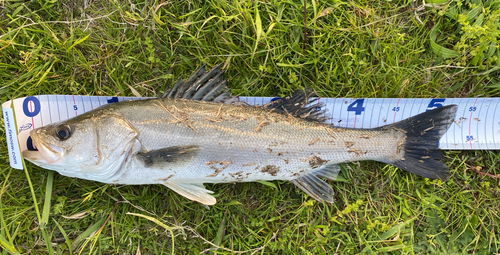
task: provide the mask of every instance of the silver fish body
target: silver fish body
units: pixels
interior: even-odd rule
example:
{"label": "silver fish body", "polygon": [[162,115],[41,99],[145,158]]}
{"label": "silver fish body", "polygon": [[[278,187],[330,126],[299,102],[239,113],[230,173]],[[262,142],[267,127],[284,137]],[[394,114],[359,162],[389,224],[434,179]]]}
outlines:
{"label": "silver fish body", "polygon": [[[350,129],[336,128],[313,119],[291,114],[307,106],[297,108],[296,104],[286,104],[292,99],[284,99],[274,107],[257,107],[172,98],[155,99],[131,101],[110,104],[63,122],[49,125],[32,131],[31,136],[39,151],[24,151],[24,156],[32,162],[45,168],[55,170],[64,175],[113,184],[162,184],[190,199],[209,205],[214,204],[215,200],[203,186],[204,183],[247,182],[261,180],[289,180],[316,199],[322,201],[333,202],[333,188],[317,176],[334,180],[339,172],[339,163],[368,160],[385,162],[426,177],[446,179],[448,170],[446,165],[439,161],[441,155],[436,145],[453,120],[457,106],[442,107],[395,124],[373,129]],[[306,93],[297,93],[294,99],[305,99]]]}
{"label": "silver fish body", "polygon": [[124,166],[109,174],[109,178],[96,180],[108,183],[131,184],[143,184],[162,183],[166,180],[193,183],[210,183],[264,180],[289,180],[327,163],[332,164],[364,160],[393,161],[402,157],[403,151],[396,146],[404,137],[404,133],[392,129],[387,131],[369,130],[348,130],[331,127],[327,125],[264,110],[260,108],[171,99],[155,99],[151,100],[127,102],[119,105],[111,105],[92,117],[94,123],[113,121],[101,127],[111,129],[105,133],[113,133],[116,128],[117,118],[109,118],[105,115],[120,116],[121,125],[132,131],[123,144],[137,143],[137,146],[124,146],[131,149],[128,155],[171,148],[187,149],[182,158],[169,160],[163,159],[147,165],[142,157],[129,157]]}

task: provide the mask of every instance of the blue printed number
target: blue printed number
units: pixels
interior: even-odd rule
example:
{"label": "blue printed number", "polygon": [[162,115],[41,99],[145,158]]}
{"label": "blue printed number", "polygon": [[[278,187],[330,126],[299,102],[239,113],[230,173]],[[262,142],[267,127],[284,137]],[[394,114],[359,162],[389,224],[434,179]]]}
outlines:
{"label": "blue printed number", "polygon": [[469,142],[473,140],[474,139],[473,135],[467,135],[466,137],[466,141]]}
{"label": "blue printed number", "polygon": [[[41,108],[39,100],[35,97],[31,96],[32,97],[27,97],[23,102],[23,110],[24,114],[28,117],[33,117],[37,115],[40,111],[40,107]],[[32,102],[32,107],[30,107],[30,102]]]}
{"label": "blue printed number", "polygon": [[364,99],[358,99],[356,100],[348,106],[347,111],[354,111],[355,113],[355,115],[360,115],[365,109],[365,107],[363,107]]}
{"label": "blue printed number", "polygon": [[439,98],[441,99],[437,98],[439,99],[432,99],[428,106],[426,111],[429,111],[439,107],[442,107],[444,102],[445,102],[445,99]]}
{"label": "blue printed number", "polygon": [[74,110],[77,111],[78,110],[77,105],[73,105]]}
{"label": "blue printed number", "polygon": [[391,110],[397,112],[400,110],[400,107],[395,107]]}
{"label": "blue printed number", "polygon": [[477,110],[477,107],[473,106],[468,109],[470,110],[468,111],[473,112]]}
{"label": "blue printed number", "polygon": [[108,104],[109,103],[113,103],[118,102],[118,97],[112,97],[111,99],[107,99]]}

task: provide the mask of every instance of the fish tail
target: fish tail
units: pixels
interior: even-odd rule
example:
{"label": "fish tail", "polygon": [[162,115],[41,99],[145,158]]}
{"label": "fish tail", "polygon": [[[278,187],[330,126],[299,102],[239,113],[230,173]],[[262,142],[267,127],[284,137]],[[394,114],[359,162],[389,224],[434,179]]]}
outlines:
{"label": "fish tail", "polygon": [[410,172],[431,179],[439,179],[446,180],[449,175],[449,171],[448,166],[439,160],[443,158],[443,153],[439,150],[439,139],[443,136],[454,121],[457,105],[448,105],[431,110],[409,118],[394,124],[382,127],[380,128],[390,128],[406,133],[406,138],[398,144],[398,149],[404,150],[404,154],[402,158],[396,160],[391,162],[385,162]]}

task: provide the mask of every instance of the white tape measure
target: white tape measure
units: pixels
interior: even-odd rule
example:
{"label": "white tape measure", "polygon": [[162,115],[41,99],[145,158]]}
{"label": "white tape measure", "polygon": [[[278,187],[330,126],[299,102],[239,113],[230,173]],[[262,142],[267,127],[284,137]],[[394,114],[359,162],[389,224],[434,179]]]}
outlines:
{"label": "white tape measure", "polygon": [[[372,128],[394,123],[422,112],[446,105],[457,104],[458,108],[454,123],[440,141],[439,148],[449,150],[489,150],[500,149],[500,113],[498,108],[500,98],[457,98],[417,99],[379,98],[375,99],[367,98],[354,99],[350,98],[320,98],[317,103],[323,103],[329,117],[327,122],[337,127],[358,128]],[[105,104],[126,100],[135,100],[143,98],[128,97],[68,96],[64,95],[42,95],[16,99],[2,104],[11,166],[18,169],[22,169],[21,156],[20,151],[32,148],[29,132],[38,127],[68,119],[84,113]],[[274,99],[270,97],[240,97],[241,100],[253,105],[263,105]],[[15,123],[11,103],[15,111]]]}

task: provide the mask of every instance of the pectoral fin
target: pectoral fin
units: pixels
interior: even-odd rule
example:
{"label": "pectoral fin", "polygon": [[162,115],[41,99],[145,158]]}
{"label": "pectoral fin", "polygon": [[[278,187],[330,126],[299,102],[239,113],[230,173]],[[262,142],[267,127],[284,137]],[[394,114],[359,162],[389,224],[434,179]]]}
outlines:
{"label": "pectoral fin", "polygon": [[314,171],[295,179],[290,181],[319,202],[326,201],[324,202],[333,203],[334,192],[331,186],[327,183],[318,177],[319,176],[326,178],[330,180],[335,180],[340,170],[339,165],[331,164],[327,164]]}
{"label": "pectoral fin", "polygon": [[171,165],[176,164],[177,166],[181,165],[186,164],[194,160],[198,154],[200,150],[200,146],[196,145],[188,145],[186,146],[176,146],[155,150],[150,151],[143,153],[138,153],[136,157],[143,162],[145,167],[155,167],[162,166],[166,164],[170,164]]}
{"label": "pectoral fin", "polygon": [[216,202],[216,198],[208,194],[214,193],[213,192],[204,188],[203,185],[198,183],[194,184],[187,183],[171,182],[165,182],[164,185],[173,190],[179,194],[191,200],[199,202],[205,205],[214,205]]}

